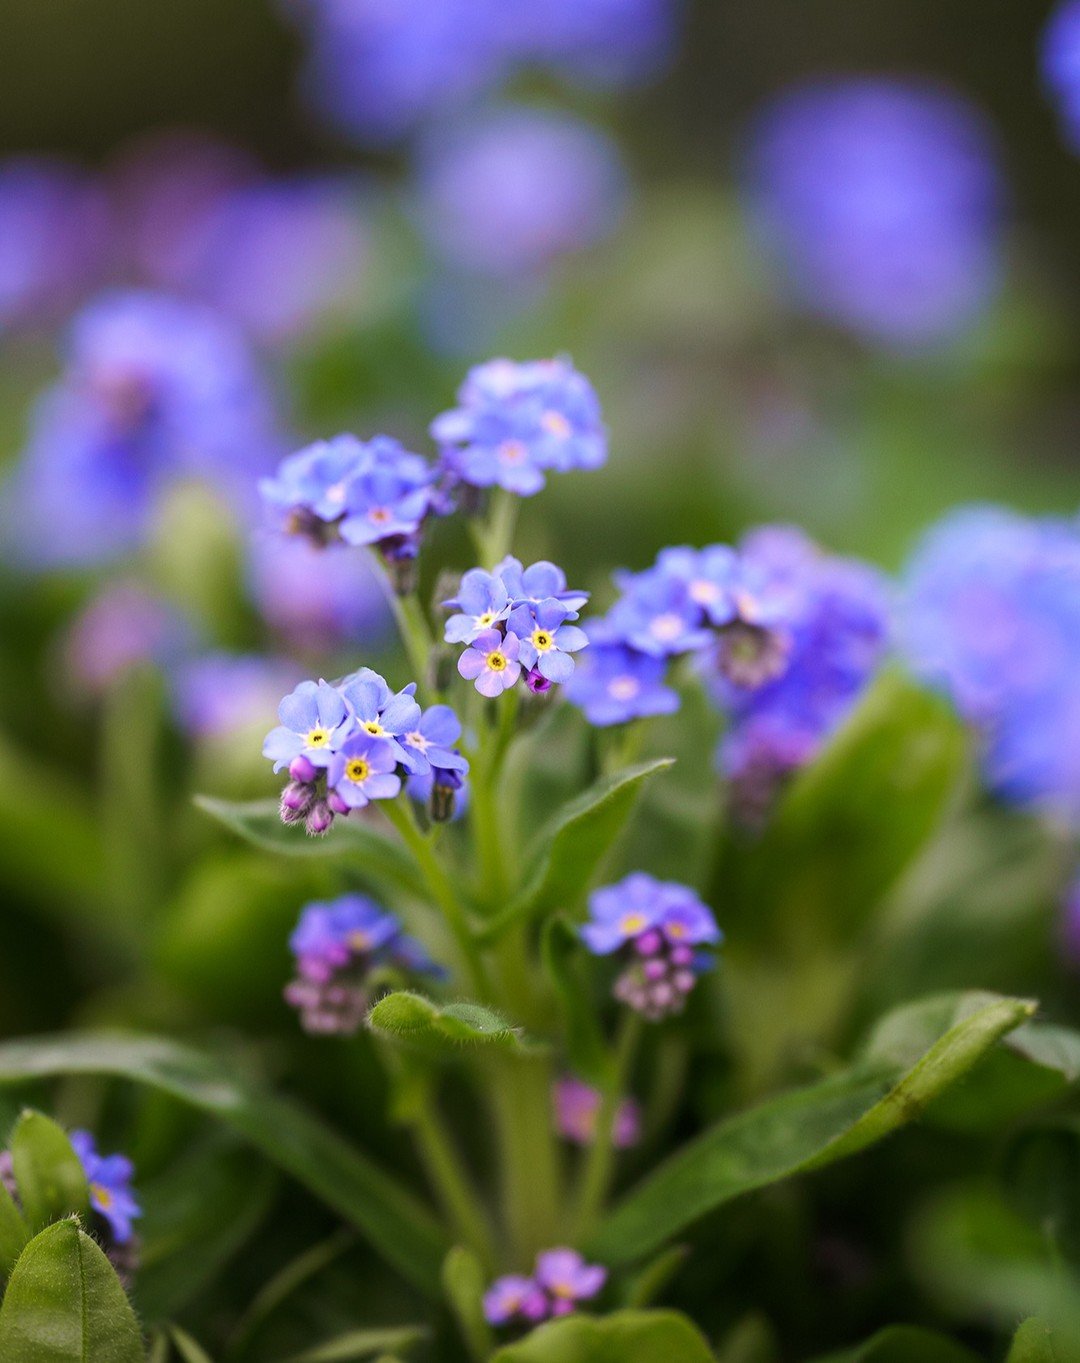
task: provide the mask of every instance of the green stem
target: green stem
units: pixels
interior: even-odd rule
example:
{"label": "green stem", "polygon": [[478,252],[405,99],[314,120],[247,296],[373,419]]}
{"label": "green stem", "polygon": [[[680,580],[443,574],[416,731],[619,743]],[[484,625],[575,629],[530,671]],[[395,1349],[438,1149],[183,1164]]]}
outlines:
{"label": "green stem", "polygon": [[592,1142],[587,1155],[579,1184],[572,1239],[576,1242],[584,1240],[592,1230],[607,1197],[614,1169],[615,1150],[613,1138],[615,1120],[641,1033],[642,1019],[638,1013],[627,1009],[622,1018],[615,1046],[611,1077],[603,1091]]}
{"label": "green stem", "polygon": [[435,1106],[434,1097],[430,1096],[417,1105],[415,1114],[410,1120],[425,1167],[459,1241],[474,1252],[490,1272],[495,1264],[491,1232],[486,1214],[454,1147],[452,1140]]}
{"label": "green stem", "polygon": [[498,698],[498,723],[481,729],[471,774],[472,800],[472,826],[475,835],[482,883],[480,898],[494,913],[505,907],[509,894],[504,848],[503,802],[500,798],[504,758],[514,735],[519,695],[516,687]]}
{"label": "green stem", "polygon": [[479,947],[473,935],[464,910],[445,871],[434,852],[430,840],[417,826],[411,807],[406,800],[383,801],[380,806],[406,844],[427,884],[437,905],[442,911],[468,968],[472,984],[483,1000],[490,996],[490,988]]}
{"label": "green stem", "polygon": [[519,507],[519,498],[501,487],[492,490],[486,517],[481,521],[475,518],[470,523],[470,530],[482,567],[489,570],[510,553]]}
{"label": "green stem", "polygon": [[548,1057],[515,1055],[497,1059],[492,1092],[499,1138],[498,1143],[501,1172],[501,1204],[504,1211],[511,1261],[523,1271],[529,1270],[538,1252],[557,1242],[558,1214],[561,1203],[561,1172],[551,1113],[551,1066]]}
{"label": "green stem", "polygon": [[429,624],[419,600],[415,592],[403,597],[399,595],[391,588],[389,596],[399,632],[418,685],[423,690],[432,690],[430,673],[434,643]]}

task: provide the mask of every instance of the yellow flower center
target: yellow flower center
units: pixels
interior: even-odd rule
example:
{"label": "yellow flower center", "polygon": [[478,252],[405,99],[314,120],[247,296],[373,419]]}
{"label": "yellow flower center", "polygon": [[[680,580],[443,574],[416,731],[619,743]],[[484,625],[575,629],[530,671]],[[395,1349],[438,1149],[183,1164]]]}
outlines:
{"label": "yellow flower center", "polygon": [[113,1202],[113,1195],[109,1189],[98,1183],[92,1183],[90,1186],[90,1191],[95,1201],[102,1210],[108,1210],[111,1206]]}
{"label": "yellow flower center", "polygon": [[368,514],[369,520],[375,524],[385,524],[392,518],[389,510],[383,507],[375,507],[370,510]]}
{"label": "yellow flower center", "polygon": [[576,1294],[573,1285],[564,1281],[557,1281],[550,1286],[551,1293],[558,1298],[568,1300],[573,1300]]}
{"label": "yellow flower center", "polygon": [[325,746],[329,742],[330,736],[330,732],[327,728],[317,726],[308,731],[305,737],[305,743],[308,747],[317,748]]}
{"label": "yellow flower center", "polygon": [[495,613],[489,610],[477,617],[477,624],[485,628],[493,624],[495,619]]}
{"label": "yellow flower center", "polygon": [[566,440],[571,434],[572,428],[565,415],[557,411],[549,410],[544,413],[541,419],[541,425],[545,432],[559,439]]}
{"label": "yellow flower center", "polygon": [[540,652],[545,652],[550,650],[554,646],[551,634],[542,629],[537,629],[531,636],[532,642],[535,648]]}
{"label": "yellow flower center", "polygon": [[355,930],[349,935],[348,942],[351,949],[360,954],[365,953],[369,950],[371,944],[369,935],[365,932],[361,930]]}
{"label": "yellow flower center", "polygon": [[386,731],[378,720],[371,720],[363,723],[361,727],[369,734],[376,736],[383,736]]}
{"label": "yellow flower center", "polygon": [[620,921],[620,930],[625,935],[635,935],[641,932],[647,925],[646,916],[639,912],[631,912],[624,915]]}
{"label": "yellow flower center", "polygon": [[345,774],[350,781],[359,784],[366,780],[370,774],[370,764],[362,758],[355,758],[349,761],[345,769]]}
{"label": "yellow flower center", "polygon": [[488,655],[487,665],[490,669],[496,672],[500,672],[506,669],[508,661],[505,655],[499,651],[494,651]]}
{"label": "yellow flower center", "polygon": [[685,925],[677,921],[665,924],[665,931],[670,938],[679,939],[683,938],[686,934],[686,929]]}

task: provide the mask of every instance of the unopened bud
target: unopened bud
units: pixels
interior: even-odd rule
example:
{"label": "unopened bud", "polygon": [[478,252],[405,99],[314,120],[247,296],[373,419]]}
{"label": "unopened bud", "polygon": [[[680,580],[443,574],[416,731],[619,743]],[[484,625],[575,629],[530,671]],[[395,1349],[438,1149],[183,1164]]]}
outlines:
{"label": "unopened bud", "polygon": [[326,800],[319,800],[312,807],[306,817],[305,826],[307,833],[311,836],[324,836],[332,826],[335,816],[333,811]]}
{"label": "unopened bud", "polygon": [[315,766],[307,757],[300,755],[291,762],[288,769],[290,777],[295,781],[310,784],[314,782],[318,775],[318,770]]}
{"label": "unopened bud", "polygon": [[315,791],[313,786],[297,781],[290,781],[283,790],[280,799],[280,816],[283,823],[290,824],[301,821],[309,811],[315,799]]}

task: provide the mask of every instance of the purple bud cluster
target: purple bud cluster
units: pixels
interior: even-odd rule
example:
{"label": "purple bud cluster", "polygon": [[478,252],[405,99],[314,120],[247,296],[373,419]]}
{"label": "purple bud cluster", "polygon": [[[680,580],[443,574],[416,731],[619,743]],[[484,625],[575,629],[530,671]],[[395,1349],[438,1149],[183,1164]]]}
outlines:
{"label": "purple bud cluster", "polygon": [[446,804],[468,769],[468,762],[455,747],[461,735],[461,725],[451,708],[437,704],[423,711],[414,698],[415,682],[394,694],[382,676],[365,667],[334,685],[322,680],[301,682],[279,705],[280,724],[264,740],[263,755],[274,763],[274,771],[288,770],[289,780],[281,794],[280,815],[285,824],[303,823],[309,835],[319,836],[327,833],[335,820],[376,801],[397,797],[404,776],[431,776],[434,790],[442,792]]}
{"label": "purple bud cluster", "polygon": [[514,687],[521,678],[532,693],[544,694],[556,683],[564,683],[574,674],[574,654],[586,647],[590,640],[583,630],[572,623],[588,599],[588,593],[568,589],[565,574],[554,564],[541,560],[525,569],[518,559],[508,556],[490,573],[475,568],[463,575],[457,594],[442,604],[452,612],[446,623],[445,641],[468,646],[458,659],[459,675],[473,682],[478,693],[490,698]]}
{"label": "purple bud cluster", "polygon": [[[555,1129],[562,1138],[576,1145],[587,1146],[595,1143],[597,1122],[602,1101],[602,1092],[571,1075],[567,1075],[556,1080],[552,1087],[552,1097]],[[642,1116],[640,1105],[631,1097],[620,1101],[615,1112],[611,1133],[612,1144],[618,1149],[626,1149],[637,1145],[641,1138]]]}
{"label": "purple bud cluster", "polygon": [[682,1011],[699,975],[715,963],[712,951],[724,938],[710,909],[686,886],[673,882],[661,882],[639,871],[616,884],[600,888],[589,897],[589,920],[580,931],[587,948],[596,955],[617,955],[624,965],[612,988],[615,997],[648,1020],[657,1021]]}
{"label": "purple bud cluster", "polygon": [[575,1310],[579,1302],[593,1298],[601,1291],[607,1279],[607,1270],[601,1266],[588,1264],[576,1251],[566,1248],[557,1248],[539,1253],[532,1277],[517,1274],[503,1276],[496,1280],[484,1295],[483,1304],[485,1317],[490,1324],[497,1326],[518,1323],[532,1325],[549,1318],[568,1315]]}
{"label": "purple bud cluster", "polygon": [[381,968],[395,968],[415,973],[438,974],[438,969],[418,942],[406,935],[396,917],[362,895],[349,894],[332,901],[307,904],[288,943],[296,961],[296,976],[287,986],[283,997],[299,1013],[303,1029],[315,1035],[351,1035],[359,1029],[371,1004],[375,972]]}

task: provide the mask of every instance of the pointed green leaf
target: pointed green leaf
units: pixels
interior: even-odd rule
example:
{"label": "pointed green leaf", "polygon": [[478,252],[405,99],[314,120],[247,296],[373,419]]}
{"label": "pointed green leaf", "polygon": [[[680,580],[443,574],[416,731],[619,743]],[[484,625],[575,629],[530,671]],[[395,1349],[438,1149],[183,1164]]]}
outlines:
{"label": "pointed green leaf", "polygon": [[0,1312],[0,1358],[25,1363],[126,1363],[144,1363],[145,1355],[138,1322],[113,1268],[98,1245],[80,1229],[74,1218],[50,1225],[28,1244],[12,1273]]}
{"label": "pointed green leaf", "polygon": [[297,1103],[276,1096],[238,1078],[225,1063],[199,1051],[158,1038],[78,1033],[0,1044],[0,1084],[65,1073],[111,1074],[161,1089],[226,1123],[368,1236],[373,1246],[415,1286],[435,1296],[439,1290],[439,1269],[448,1246],[444,1234],[424,1205],[396,1180]]}
{"label": "pointed green leaf", "polygon": [[182,1363],[212,1363],[210,1356],[202,1348],[189,1334],[176,1325],[169,1325],[168,1333],[177,1354]]}
{"label": "pointed green leaf", "polygon": [[531,1332],[522,1342],[499,1350],[492,1363],[676,1363],[714,1363],[713,1356],[704,1338],[686,1317],[674,1312],[621,1311],[602,1318],[574,1315],[548,1323]]}
{"label": "pointed green leaf", "polygon": [[548,909],[576,903],[587,890],[591,877],[627,823],[643,784],[651,776],[672,766],[673,758],[661,758],[626,768],[600,780],[562,808],[557,816],[541,831],[530,859],[526,889],[500,922],[540,914]]}
{"label": "pointed green leaf", "polygon": [[1036,1318],[1030,1318],[1021,1324],[1014,1338],[1006,1363],[1067,1363],[1067,1355],[1057,1341],[1056,1331]]}
{"label": "pointed green leaf", "polygon": [[541,941],[542,960],[556,991],[562,1015],[567,1056],[574,1071],[587,1081],[604,1088],[611,1082],[613,1069],[612,1057],[604,1041],[588,986],[580,970],[581,942],[569,920],[560,915],[546,922]]}
{"label": "pointed green leaf", "polygon": [[388,1350],[405,1351],[425,1338],[427,1332],[423,1327],[409,1326],[351,1331],[323,1344],[290,1357],[287,1363],[349,1363],[353,1360],[367,1359],[383,1353]]}
{"label": "pointed green leaf", "polygon": [[868,1052],[849,1070],[806,1088],[783,1094],[724,1121],[672,1156],[622,1201],[604,1221],[588,1247],[593,1256],[611,1265],[625,1263],[654,1251],[702,1215],[741,1195],[854,1154],[918,1117],[936,1096],[967,1072],[1000,1038],[1029,1018],[1036,1007],[1030,1001],[978,994],[934,1000],[932,1008],[905,1009],[879,1026]]}
{"label": "pointed green leaf", "polygon": [[820,1358],[816,1363],[917,1363],[970,1363],[980,1363],[978,1357],[969,1350],[943,1335],[918,1328],[900,1325],[886,1328],[861,1345]]}
{"label": "pointed green leaf", "polygon": [[964,728],[945,701],[891,671],[876,681],[822,753],[794,779],[781,801],[753,860],[756,874],[754,896],[763,926],[796,910],[803,921],[810,914],[821,929],[844,940],[854,936],[937,827],[957,789],[965,765],[967,740]]}
{"label": "pointed green leaf", "polygon": [[26,1220],[34,1232],[52,1222],[73,1214],[89,1215],[89,1190],[83,1166],[67,1135],[59,1125],[41,1113],[28,1111],[21,1116],[13,1132],[10,1144],[14,1174]]}
{"label": "pointed green leaf", "polygon": [[0,1278],[7,1275],[30,1237],[29,1227],[6,1186],[0,1181]]}
{"label": "pointed green leaf", "polygon": [[408,991],[394,991],[381,998],[370,1011],[367,1021],[373,1030],[394,1040],[442,1053],[467,1046],[494,1044],[513,1048],[522,1046],[519,1034],[499,1013],[468,1001],[440,1005],[421,995]]}
{"label": "pointed green leaf", "polygon": [[419,896],[425,895],[425,889],[409,855],[399,843],[360,817],[339,818],[325,837],[310,837],[299,825],[286,826],[281,822],[278,803],[272,800],[237,802],[197,794],[193,801],[199,809],[260,850],[291,857],[320,858],[331,856],[348,856],[376,882],[398,885]]}
{"label": "pointed green leaf", "polygon": [[494,1336],[483,1312],[483,1297],[487,1282],[487,1276],[477,1256],[463,1246],[455,1246],[447,1255],[442,1271],[442,1280],[445,1293],[473,1359],[480,1363],[489,1358],[494,1346]]}

